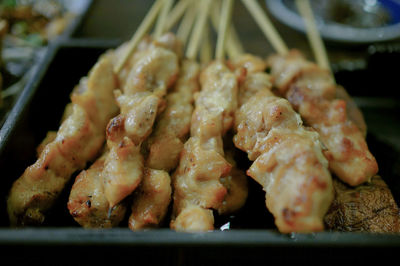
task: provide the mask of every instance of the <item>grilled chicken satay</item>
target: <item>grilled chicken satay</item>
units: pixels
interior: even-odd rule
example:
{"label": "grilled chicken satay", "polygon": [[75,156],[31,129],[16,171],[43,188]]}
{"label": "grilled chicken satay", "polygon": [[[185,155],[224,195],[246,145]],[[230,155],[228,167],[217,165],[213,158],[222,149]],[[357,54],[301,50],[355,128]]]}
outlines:
{"label": "grilled chicken satay", "polygon": [[364,184],[354,188],[348,186],[335,178],[333,182],[335,190],[335,198],[329,210],[324,219],[328,229],[337,231],[358,232],[389,233],[400,232],[400,211],[396,203],[390,190],[382,178],[378,176],[374,176],[369,183]]}
{"label": "grilled chicken satay", "polygon": [[191,136],[185,144],[181,154],[179,165],[173,176],[174,197],[173,214],[170,228],[180,231],[205,231],[214,229],[214,217],[211,209],[220,209],[228,190],[221,182],[221,178],[229,177],[232,166],[224,157],[223,142],[222,138],[232,126],[234,112],[237,106],[237,81],[235,76],[222,61],[214,61],[204,69],[200,76],[201,90],[196,98],[191,127]]}
{"label": "grilled chicken satay", "polygon": [[103,55],[90,72],[87,78],[83,78],[71,94],[71,102],[69,115],[62,123],[56,135],[50,134],[46,145],[39,147],[40,156],[34,164],[28,167],[19,179],[14,182],[8,198],[8,211],[11,223],[15,226],[41,224],[45,219],[45,212],[51,208],[54,203],[73,173],[78,170],[83,169],[88,161],[92,161],[98,154],[105,140],[104,128],[109,120],[116,112],[117,108],[113,96],[113,91],[115,87],[115,83],[110,54]]}
{"label": "grilled chicken satay", "polygon": [[232,138],[228,139],[224,138],[224,144],[228,142],[228,146],[224,146],[225,157],[232,167],[230,173],[226,176],[220,178],[220,182],[223,184],[227,191],[226,195],[221,205],[218,209],[218,213],[221,215],[227,215],[235,212],[239,210],[243,207],[246,202],[248,194],[248,185],[246,173],[241,169],[238,168],[234,158],[235,148],[232,142]]}
{"label": "grilled chicken satay", "polygon": [[[129,194],[126,184],[115,184],[114,193],[124,193],[117,204],[111,205],[107,197],[105,179],[114,177],[123,179],[131,177],[130,189],[136,188],[142,180],[142,177],[153,177],[143,173],[154,173],[152,169],[145,168],[141,147],[141,142],[151,131],[155,117],[164,105],[162,97],[168,87],[173,81],[177,65],[176,55],[171,50],[179,51],[181,45],[172,34],[165,34],[155,41],[148,38],[144,39],[138,49],[132,56],[119,75],[119,85],[132,86],[132,81],[144,86],[151,85],[155,88],[137,88],[146,89],[150,91],[127,95],[117,91],[116,96],[121,98],[125,97],[127,105],[121,105],[121,114],[110,121],[107,129],[108,139],[108,147],[111,147],[107,155],[101,158],[103,167],[94,168],[101,171],[92,181],[80,181],[79,185],[74,186],[72,190],[79,189],[79,194],[71,190],[68,207],[72,216],[84,227],[111,227],[119,224],[126,210],[126,204],[120,201]],[[96,192],[96,208],[86,207],[82,198],[91,198]],[[139,126],[131,130],[134,141],[129,137],[124,135],[128,125],[136,124]],[[123,54],[124,45],[116,50],[116,56]],[[172,189],[164,182],[160,189]],[[157,90],[158,96],[151,95],[151,90]],[[167,66],[169,58],[171,59],[172,69]],[[98,187],[94,182],[101,181],[102,187]],[[147,189],[153,183],[145,181]],[[124,72],[129,72],[129,77],[123,76]],[[114,58],[114,63],[119,61]],[[143,55],[148,55],[147,59]],[[110,169],[105,169],[107,165]],[[162,62],[159,60],[167,60]],[[81,179],[85,178],[85,174]]]}
{"label": "grilled chicken satay", "polygon": [[190,130],[190,122],[193,110],[193,94],[199,90],[198,79],[200,68],[196,62],[189,60],[184,60],[182,64],[181,71],[178,79],[173,90],[166,97],[167,106],[165,110],[158,119],[153,133],[149,138],[146,144],[148,152],[149,153],[146,162],[147,166],[154,169],[169,171],[174,170],[179,161],[179,156]]}
{"label": "grilled chicken satay", "polygon": [[[380,177],[374,176],[370,182],[355,188],[350,188],[338,180],[334,179],[333,182],[335,193],[335,198],[327,214],[324,219],[326,224],[329,229],[342,231],[388,232],[395,232],[399,230],[399,211],[397,206],[389,189]],[[339,141],[345,139],[340,134],[347,133],[344,129],[353,128],[356,124],[364,137],[366,132],[366,126],[361,113],[351,100],[347,93],[342,87],[334,86],[333,80],[326,71],[316,70],[316,66],[304,60],[301,55],[293,51],[291,61],[292,65],[289,66],[289,62],[280,61],[276,61],[277,67],[276,76],[280,71],[285,70],[280,76],[277,77],[279,86],[283,92],[287,90],[288,99],[294,102],[299,110],[303,107],[305,110],[322,112],[328,110],[333,107],[323,108],[327,105],[327,100],[336,98],[344,100],[347,104],[341,111],[347,112],[348,117],[354,125],[338,126],[344,133],[332,134],[329,137],[334,138],[339,135]],[[304,102],[300,102],[297,100],[307,93],[311,94],[306,96]],[[361,135],[357,132],[357,138],[361,140]],[[321,105],[313,108],[312,104]],[[305,86],[309,86],[310,90],[305,89]],[[294,85],[287,85],[292,81]],[[333,125],[328,122],[324,125]],[[361,167],[367,167],[363,163]],[[308,103],[312,107],[307,107]],[[296,91],[300,89],[300,93]]]}
{"label": "grilled chicken satay", "polygon": [[292,108],[287,100],[274,96],[271,90],[271,83],[268,74],[261,72],[263,69],[259,59],[246,55],[246,58],[239,58],[231,64],[245,67],[247,74],[238,91],[243,104],[235,114],[235,128],[237,132],[234,138],[234,142],[237,147],[247,153],[250,160],[254,161],[247,173],[262,186],[266,193],[266,205],[275,218],[275,223],[280,231],[284,233],[293,232],[310,232],[324,230],[323,218],[331,203],[333,198],[332,178],[328,170],[328,163],[323,154],[318,134],[303,127],[301,118]]}
{"label": "grilled chicken satay", "polygon": [[179,156],[190,129],[190,122],[193,109],[193,94],[198,91],[199,87],[198,79],[200,68],[196,62],[191,60],[184,60],[181,69],[178,79],[173,89],[166,97],[167,106],[165,110],[157,119],[155,128],[145,144],[147,153],[146,167],[147,167],[143,181],[135,195],[133,200],[132,213],[129,219],[129,227],[133,230],[138,230],[159,225],[165,216],[171,199],[171,180],[167,173],[174,169],[177,165],[179,161]]}
{"label": "grilled chicken satay", "polygon": [[132,230],[139,230],[149,228],[158,227],[163,220],[168,210],[171,199],[172,188],[171,187],[171,180],[168,172],[161,170],[157,170],[149,168],[145,168],[143,180],[139,188],[135,192],[131,209],[132,211],[129,220],[129,228]]}
{"label": "grilled chicken satay", "polygon": [[[136,49],[132,56],[128,58],[127,62],[126,62],[121,70],[118,74],[118,84],[120,88],[123,88],[126,84],[130,71],[135,63],[142,57],[141,53],[146,50],[153,46],[162,47],[172,51],[177,54],[180,59],[182,56],[182,43],[177,40],[174,34],[166,33],[155,39],[148,35],[143,38]],[[128,42],[124,43],[115,50],[115,55],[113,58],[113,62],[115,66],[120,59],[127,52],[129,44]]]}
{"label": "grilled chicken satay", "polygon": [[[67,206],[72,216],[82,227],[89,228],[106,228],[113,227],[119,224],[123,218],[126,211],[126,204],[118,204],[110,213],[110,207],[104,193],[102,173],[104,169],[105,158],[111,155],[106,152],[87,170],[82,171],[77,177],[73,186],[72,186]],[[150,37],[146,37],[139,45],[134,55],[130,57],[128,61],[123,68],[118,74],[117,79],[119,86],[124,86],[126,82],[127,76],[135,63],[139,57],[137,54],[149,48],[153,41]],[[113,66],[117,63],[119,58],[126,52],[127,42],[116,49],[112,58]],[[49,133],[44,142],[53,136]],[[65,113],[68,113],[68,106]]]}
{"label": "grilled chicken satay", "polygon": [[107,156],[104,169],[102,174],[104,182],[104,191],[111,208],[115,207],[123,199],[134,191],[139,184],[143,176],[144,166],[144,160],[140,150],[142,142],[150,135],[156,116],[163,111],[165,104],[164,97],[168,89],[175,81],[179,70],[177,54],[173,51],[164,47],[155,42],[150,47],[139,54],[127,78],[123,91],[116,91],[117,102],[120,107],[121,113],[111,120],[107,127],[107,144],[110,150],[109,156]]}
{"label": "grilled chicken satay", "polygon": [[111,213],[109,213],[109,206],[107,200],[104,195],[103,182],[101,175],[104,167],[105,159],[108,153],[104,153],[89,169],[81,172],[77,177],[72,187],[68,204],[68,209],[75,220],[81,225],[86,228],[108,228],[117,226],[124,217],[126,210],[125,205],[120,204],[115,207]]}
{"label": "grilled chicken satay", "polygon": [[378,172],[378,166],[376,160],[369,150],[366,142],[362,133],[356,125],[348,118],[346,110],[346,101],[336,98],[337,87],[334,83],[329,73],[310,62],[306,61],[304,57],[297,51],[291,51],[288,55],[284,56],[277,55],[271,56],[268,60],[274,80],[274,85],[278,89],[279,93],[287,98],[295,109],[300,113],[306,124],[312,127],[320,134],[322,142],[327,148],[324,153],[329,162],[330,169],[343,181],[350,185],[355,186],[367,181]]}

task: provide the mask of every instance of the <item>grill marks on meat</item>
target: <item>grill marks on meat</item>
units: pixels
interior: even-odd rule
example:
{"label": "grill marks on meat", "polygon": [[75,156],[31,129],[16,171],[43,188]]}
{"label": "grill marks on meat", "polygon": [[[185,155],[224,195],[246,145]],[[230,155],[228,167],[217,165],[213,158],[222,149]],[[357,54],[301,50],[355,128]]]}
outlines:
{"label": "grill marks on meat", "polygon": [[87,162],[95,159],[105,140],[104,129],[108,121],[115,113],[117,109],[112,94],[115,87],[115,82],[110,55],[103,55],[87,77],[82,79],[71,95],[71,103],[69,107],[68,115],[62,123],[56,135],[50,133],[44,143],[39,148],[39,158],[34,164],[28,167],[19,179],[15,181],[11,189],[8,200],[8,211],[11,224],[15,226],[39,224],[43,223],[45,219],[45,212],[52,207],[58,196],[74,172],[84,168]]}
{"label": "grill marks on meat", "polygon": [[[275,218],[275,223],[280,231],[284,233],[293,232],[308,232],[324,230],[323,218],[331,203],[333,198],[332,178],[328,170],[328,163],[323,155],[318,133],[307,129],[303,127],[301,118],[293,109],[287,100],[274,96],[270,90],[272,86],[266,73],[258,72],[252,73],[250,68],[246,78],[240,87],[239,92],[246,100],[236,113],[235,118],[235,128],[238,132],[233,139],[236,147],[246,152],[250,160],[254,161],[247,173],[262,186],[266,192],[266,205]],[[246,60],[252,60],[249,56]],[[245,65],[251,65],[251,61]]]}
{"label": "grill marks on meat", "polygon": [[204,69],[200,76],[200,81],[202,89],[196,97],[191,126],[191,136],[185,144],[181,154],[179,165],[173,176],[174,196],[173,215],[170,228],[180,231],[206,231],[214,228],[214,219],[211,209],[220,209],[227,193],[226,187],[221,183],[220,179],[229,176],[232,166],[224,157],[223,142],[222,137],[233,125],[233,116],[237,106],[237,78],[226,66],[223,62],[215,61]]}
{"label": "grill marks on meat", "polygon": [[329,229],[333,230],[351,232],[362,232],[387,233],[400,232],[400,212],[398,206],[394,200],[390,190],[382,178],[378,176],[374,176],[370,182],[359,186],[355,188],[350,187],[338,180],[334,178],[335,198],[327,214],[324,219],[326,224]]}
{"label": "grill marks on meat", "polygon": [[[276,55],[270,57],[268,61],[271,68],[271,73],[274,79],[274,84],[280,94],[285,96],[293,106],[295,110],[299,112],[306,124],[314,128],[320,135],[322,141],[327,148],[324,153],[329,162],[330,169],[343,181],[353,186],[358,185],[368,180],[377,173],[378,169],[377,163],[374,157],[370,152],[362,132],[348,117],[347,112],[347,106],[344,100],[335,98],[338,90],[328,72],[321,69],[316,65],[310,62],[306,61],[300,53],[296,51],[291,51],[288,55],[284,56]],[[359,116],[353,112],[352,117],[359,121]]]}

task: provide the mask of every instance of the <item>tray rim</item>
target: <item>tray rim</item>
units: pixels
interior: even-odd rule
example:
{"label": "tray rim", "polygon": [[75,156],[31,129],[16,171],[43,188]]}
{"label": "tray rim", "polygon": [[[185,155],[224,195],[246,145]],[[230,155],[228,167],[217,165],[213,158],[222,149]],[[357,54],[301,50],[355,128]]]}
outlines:
{"label": "tray rim", "polygon": [[[68,42],[82,23],[85,16],[93,4],[94,0],[85,0],[86,2],[80,13],[74,17],[72,21],[66,28],[63,33],[53,40],[48,43],[46,50],[43,56],[39,58],[35,65],[31,66],[34,68],[32,74],[14,103],[7,116],[2,126],[0,126],[0,157],[3,151],[3,144],[7,141],[8,137],[14,129],[14,126],[27,102],[30,100],[34,93],[29,91],[35,90],[38,84],[42,79],[48,66],[53,58],[58,47],[62,43]],[[23,100],[26,98],[27,101]]]}
{"label": "tray rim", "polygon": [[400,234],[381,234],[346,232],[331,232],[327,231],[318,233],[303,234],[299,233],[286,234],[282,234],[275,230],[270,229],[266,230],[247,230],[237,229],[225,231],[213,231],[202,233],[188,233],[178,232],[168,229],[152,229],[134,232],[127,228],[99,229],[94,229],[74,228],[70,227],[61,229],[45,228],[35,228],[30,227],[21,229],[0,229],[0,245],[13,245],[22,243],[25,245],[95,245],[124,246],[198,246],[202,247],[219,246],[239,247],[243,246],[266,247],[304,247],[315,248],[319,247],[326,248],[360,247],[400,247]]}
{"label": "tray rim", "polygon": [[94,0],[85,0],[86,2],[83,8],[79,14],[73,18],[73,20],[67,27],[57,40],[64,40],[71,39],[74,34],[82,24],[84,19],[86,16],[89,10],[92,6],[94,2]]}

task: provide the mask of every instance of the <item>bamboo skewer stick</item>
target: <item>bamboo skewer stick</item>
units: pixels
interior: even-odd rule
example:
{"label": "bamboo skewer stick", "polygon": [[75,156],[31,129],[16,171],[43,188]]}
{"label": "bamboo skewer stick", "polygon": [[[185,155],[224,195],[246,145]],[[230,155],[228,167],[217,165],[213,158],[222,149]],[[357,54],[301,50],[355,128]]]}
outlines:
{"label": "bamboo skewer stick", "polygon": [[206,24],[207,19],[211,2],[210,0],[203,0],[201,3],[201,7],[200,12],[196,20],[190,41],[189,42],[187,52],[186,54],[187,58],[191,59],[195,59],[200,43],[200,38],[202,37],[205,24]]}
{"label": "bamboo skewer stick", "polygon": [[261,7],[256,0],[242,0],[243,3],[249,11],[262,31],[267,39],[268,39],[276,51],[280,54],[287,54],[288,50],[286,45],[278,33],[265,13],[263,12]]}
{"label": "bamboo skewer stick", "polygon": [[177,23],[185,13],[189,6],[193,1],[191,0],[178,0],[177,4],[174,7],[171,11],[168,16],[168,20],[166,23],[164,30],[167,32],[171,30]]}
{"label": "bamboo skewer stick", "polygon": [[[244,50],[243,46],[233,25],[232,23],[231,25],[228,32],[227,49],[228,54],[229,52],[230,48],[228,47],[233,46],[233,51],[237,53],[238,54],[243,54],[245,50]],[[231,44],[233,45],[230,45]]]}
{"label": "bamboo skewer stick", "polygon": [[219,23],[218,32],[218,36],[216,48],[216,56],[215,54],[216,59],[220,60],[224,58],[225,45],[227,37],[228,27],[229,23],[230,23],[233,5],[233,0],[223,0],[221,17]]}
{"label": "bamboo skewer stick", "polygon": [[162,6],[164,0],[157,0],[146,15],[144,19],[135,33],[131,39],[129,43],[129,46],[126,53],[124,55],[116,65],[114,69],[115,74],[120,72],[127,60],[132,54],[136,48],[140,41],[144,36],[150,29],[154,22]]}
{"label": "bamboo skewer stick", "polygon": [[200,52],[200,61],[203,65],[206,64],[211,61],[212,57],[212,46],[210,36],[210,29],[208,23],[203,33],[204,37],[202,44],[202,46]]}
{"label": "bamboo skewer stick", "polygon": [[[228,31],[227,40],[225,44],[226,53],[228,54],[228,57],[233,58],[237,56],[235,55],[243,54],[244,50],[242,45],[239,40],[237,33],[232,23]],[[219,6],[219,2],[215,2],[215,6],[211,10],[211,20],[213,27],[216,32],[218,32],[219,22],[219,15],[218,10],[222,9],[220,4]]]}
{"label": "bamboo skewer stick", "polygon": [[166,23],[167,17],[169,13],[173,3],[173,0],[164,0],[163,6],[161,10],[155,26],[154,34],[154,38],[156,39],[159,38],[164,31]]}
{"label": "bamboo skewer stick", "polygon": [[235,58],[244,53],[244,50],[242,45],[237,35],[236,36],[236,32],[233,27],[229,27],[231,28],[228,31],[228,38],[226,44],[226,52],[229,58],[231,59]]}
{"label": "bamboo skewer stick", "polygon": [[[336,83],[334,75],[330,67],[329,58],[325,47],[316,25],[313,13],[310,4],[309,0],[296,0],[296,4],[299,10],[299,11],[305,22],[307,35],[313,52],[318,65],[322,68],[327,69],[330,73],[333,80]],[[344,88],[339,85],[336,90],[336,98],[342,99],[346,101],[349,118],[353,121],[365,136],[367,132],[367,126],[363,115],[357,105],[352,98]]]}
{"label": "bamboo skewer stick", "polygon": [[325,47],[319,33],[313,13],[311,7],[309,0],[295,0],[296,4],[299,11],[302,17],[306,27],[306,33],[313,51],[317,64],[322,68],[326,69],[331,71],[329,61]]}
{"label": "bamboo skewer stick", "polygon": [[[192,29],[196,17],[197,7],[197,3],[192,3],[194,4],[190,7],[189,7],[187,11],[184,15],[182,20],[178,28],[177,33],[177,38],[183,42],[183,43],[187,43],[188,38]],[[194,1],[190,0],[188,1],[192,2]]]}

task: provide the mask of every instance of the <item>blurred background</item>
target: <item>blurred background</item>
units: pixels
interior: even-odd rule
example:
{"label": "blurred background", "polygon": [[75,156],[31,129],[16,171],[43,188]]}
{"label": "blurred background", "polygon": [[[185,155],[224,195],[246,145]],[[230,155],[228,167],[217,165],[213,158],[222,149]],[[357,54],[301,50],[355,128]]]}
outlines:
{"label": "blurred background", "polygon": [[44,57],[50,44],[56,41],[64,35],[68,35],[68,30],[72,25],[75,19],[86,11],[90,1],[86,0],[0,0],[0,92],[1,96],[0,101],[0,125],[3,124],[7,116],[29,79],[31,79],[35,70],[39,65],[40,60]]}

